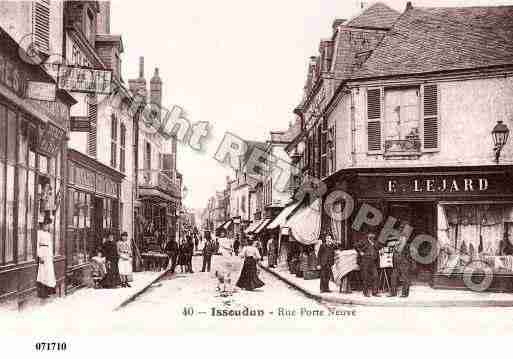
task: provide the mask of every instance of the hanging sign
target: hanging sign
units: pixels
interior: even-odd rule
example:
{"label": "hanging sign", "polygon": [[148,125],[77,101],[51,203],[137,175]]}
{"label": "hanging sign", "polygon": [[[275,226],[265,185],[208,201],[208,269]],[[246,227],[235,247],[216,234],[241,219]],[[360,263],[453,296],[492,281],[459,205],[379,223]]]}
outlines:
{"label": "hanging sign", "polygon": [[62,139],[64,138],[65,131],[54,125],[50,123],[47,123],[40,126],[39,129],[38,141],[37,152],[46,155],[50,157],[54,157],[60,148]]}
{"label": "hanging sign", "polygon": [[56,87],[55,83],[41,82],[33,81],[29,81],[27,85],[27,90],[26,96],[31,99],[43,101],[56,101]]}
{"label": "hanging sign", "polygon": [[58,88],[64,90],[72,92],[92,93],[108,95],[111,93],[112,70],[94,69],[85,67],[62,65],[62,63],[59,67],[57,80],[58,84]]}

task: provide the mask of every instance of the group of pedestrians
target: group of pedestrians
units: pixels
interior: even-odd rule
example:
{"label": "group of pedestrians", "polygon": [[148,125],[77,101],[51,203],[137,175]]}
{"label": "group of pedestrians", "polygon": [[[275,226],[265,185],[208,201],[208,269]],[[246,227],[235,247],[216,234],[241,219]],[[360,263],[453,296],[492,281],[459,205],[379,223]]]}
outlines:
{"label": "group of pedestrians", "polygon": [[176,267],[180,266],[181,273],[194,273],[192,269],[192,260],[194,253],[194,251],[197,246],[190,235],[187,235],[185,240],[182,240],[179,245],[174,239],[169,240],[164,249],[169,258],[169,262],[171,273],[175,273]]}
{"label": "group of pedestrians", "polygon": [[[180,266],[181,273],[194,273],[192,266],[192,259],[195,251],[199,251],[199,245],[202,241],[197,234],[187,234],[185,239],[179,244],[174,240],[169,240],[165,247],[165,251],[169,258],[171,273],[175,273],[177,266]],[[218,241],[214,241],[211,236],[207,231],[204,236],[204,245],[202,251],[203,263],[201,272],[211,271],[212,256],[217,253],[219,249],[219,245]]]}
{"label": "group of pedestrians", "polygon": [[[374,233],[369,233],[366,238],[357,242],[356,247],[359,257],[360,272],[362,278],[364,295],[368,297],[371,295],[376,297],[380,296],[378,292],[378,284],[379,250],[385,246],[377,241]],[[408,253],[408,248],[405,236],[400,236],[398,240],[393,245],[393,262],[389,295],[391,297],[397,296],[398,292],[398,287],[401,282],[402,288],[401,297],[408,297],[411,281],[410,276],[410,272],[412,265],[412,261]]]}
{"label": "group of pedestrians", "polygon": [[96,251],[96,255],[90,259],[93,266],[93,276],[99,279],[98,287],[103,288],[132,287],[129,283],[129,279],[132,273],[132,249],[131,242],[129,241],[127,232],[122,233],[119,240],[115,241],[115,233],[109,232],[102,242],[102,244]]}

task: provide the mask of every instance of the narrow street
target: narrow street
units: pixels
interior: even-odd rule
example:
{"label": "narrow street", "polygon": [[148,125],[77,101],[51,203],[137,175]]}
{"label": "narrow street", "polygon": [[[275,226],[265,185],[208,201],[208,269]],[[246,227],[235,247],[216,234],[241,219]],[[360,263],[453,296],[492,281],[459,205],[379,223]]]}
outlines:
{"label": "narrow street", "polygon": [[[308,298],[267,272],[261,270],[260,277],[266,284],[262,289],[251,292],[236,290],[232,296],[222,297],[216,289],[217,281],[214,275],[216,269],[232,271],[232,282],[236,281],[242,260],[225,253],[213,257],[211,273],[201,273],[201,256],[194,256],[193,274],[168,275],[124,308],[114,312],[105,311],[99,303],[97,312],[80,310],[80,303],[67,302],[71,308],[63,312],[74,315],[62,315],[63,311],[51,311],[43,307],[31,313],[21,321],[6,322],[2,329],[12,334],[29,334],[38,328],[43,328],[48,335],[105,335],[115,333],[121,335],[164,335],[192,333],[237,335],[282,333],[335,333],[342,335],[361,335],[386,333],[433,334],[452,334],[457,333],[474,334],[486,332],[491,335],[510,332],[513,328],[513,308],[389,308],[327,305]],[[212,316],[212,308],[218,311],[227,310],[260,310],[264,312],[264,316]],[[289,314],[295,311],[295,315],[279,315],[280,307]],[[192,308],[193,315],[184,315],[186,308]],[[337,315],[329,315],[329,309],[337,310]]]}

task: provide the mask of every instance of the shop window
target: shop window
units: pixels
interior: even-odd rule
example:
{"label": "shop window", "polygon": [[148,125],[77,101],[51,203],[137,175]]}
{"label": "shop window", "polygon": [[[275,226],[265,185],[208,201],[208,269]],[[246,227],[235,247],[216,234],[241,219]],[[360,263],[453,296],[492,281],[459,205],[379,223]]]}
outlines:
{"label": "shop window", "polygon": [[35,252],[34,249],[36,244],[35,241],[35,234],[34,227],[35,215],[34,209],[36,208],[35,193],[35,178],[36,174],[34,170],[28,170],[27,189],[27,243],[27,260],[33,260],[35,256]]}
{"label": "shop window", "polygon": [[496,273],[513,274],[513,203],[464,204],[448,204],[438,205],[438,241],[441,249],[438,259],[438,272],[445,273],[462,273],[469,263],[486,265]]}
{"label": "shop window", "polygon": [[18,197],[17,200],[18,206],[17,210],[18,214],[17,230],[17,243],[18,257],[17,255],[18,262],[24,262],[27,258],[27,230],[26,226],[27,212],[27,171],[23,168],[19,167],[18,170],[18,184],[17,193]]}
{"label": "shop window", "polygon": [[6,203],[5,224],[6,230],[4,259],[5,263],[8,263],[14,261],[14,227],[15,205],[15,200],[14,196],[15,190],[15,186],[14,182],[15,176],[15,167],[11,165],[7,164],[6,179]]}

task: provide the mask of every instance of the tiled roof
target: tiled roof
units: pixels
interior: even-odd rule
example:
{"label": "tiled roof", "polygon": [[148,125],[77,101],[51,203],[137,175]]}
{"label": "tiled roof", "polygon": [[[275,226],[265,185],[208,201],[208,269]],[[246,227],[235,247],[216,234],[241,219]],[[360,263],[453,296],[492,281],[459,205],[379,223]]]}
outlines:
{"label": "tiled roof", "polygon": [[496,7],[436,8],[415,8],[405,11],[362,67],[353,74],[353,78],[373,77],[414,74],[463,69],[481,68],[498,65],[513,64],[513,6]]}
{"label": "tiled roof", "polygon": [[346,23],[346,26],[372,28],[387,29],[391,28],[397,19],[400,15],[400,13],[392,9],[383,3],[377,2]]}

